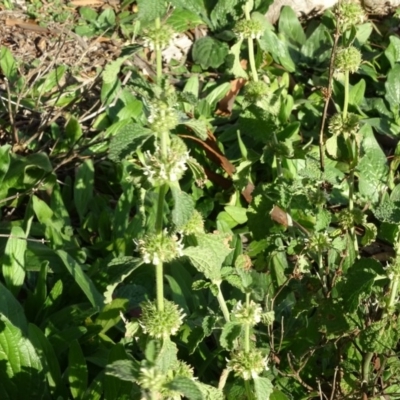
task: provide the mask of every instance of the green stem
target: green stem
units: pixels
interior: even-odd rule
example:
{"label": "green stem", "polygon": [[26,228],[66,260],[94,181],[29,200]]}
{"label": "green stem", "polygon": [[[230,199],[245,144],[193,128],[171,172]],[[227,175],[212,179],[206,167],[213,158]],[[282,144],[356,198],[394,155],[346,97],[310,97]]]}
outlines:
{"label": "green stem", "polygon": [[250,1],[248,1],[245,3],[244,10],[246,20],[250,20],[251,19],[250,16]]}
{"label": "green stem", "polygon": [[367,392],[368,385],[368,381],[370,366],[372,358],[374,354],[373,352],[369,352],[364,355],[363,359],[362,372],[362,389],[363,393]]}
{"label": "green stem", "polygon": [[[244,349],[247,354],[250,350],[250,324],[246,323],[248,324],[245,324],[244,335]],[[248,309],[250,305],[250,293],[246,293],[246,308]]]}
{"label": "green stem", "polygon": [[[168,186],[164,184],[159,188],[157,206],[155,226],[156,233],[161,239],[162,235],[164,216],[164,209],[165,197],[168,190]],[[156,268],[156,287],[157,307],[159,311],[164,311],[164,291],[163,268],[163,262],[159,262]],[[155,47],[156,61],[156,80],[158,85],[160,86],[162,82],[162,58],[160,46],[156,45]],[[169,135],[169,131],[165,131],[160,134],[159,138],[162,157],[165,159],[168,151],[167,147]],[[155,23],[156,30],[161,28],[161,23],[160,18],[156,18]]]}
{"label": "green stem", "polygon": [[318,267],[321,272],[325,271],[322,278],[322,284],[325,295],[328,293],[328,277],[330,272],[328,267],[327,265],[325,269],[324,267],[323,264],[323,252],[320,250],[318,250]]}
{"label": "green stem", "polygon": [[253,398],[253,393],[251,389],[250,381],[248,380],[243,381],[245,382],[245,387],[247,398],[247,400],[252,400]]}
{"label": "green stem", "polygon": [[[244,327],[244,351],[247,353],[251,352],[250,351],[250,336],[251,328],[250,324],[246,323]],[[252,400],[253,398],[253,394],[251,388],[250,381],[246,380],[245,381],[245,387],[247,398],[248,400]],[[247,309],[250,305],[250,293],[246,293],[246,307]]]}
{"label": "green stem", "polygon": [[163,270],[163,262],[159,262],[157,266],[156,267],[156,287],[157,307],[158,311],[163,311],[164,309],[164,291]]}
{"label": "green stem", "polygon": [[156,234],[160,235],[161,234],[163,229],[164,211],[164,204],[165,196],[168,190],[168,186],[164,184],[159,189],[157,205],[157,209],[155,226]]}
{"label": "green stem", "polygon": [[[342,118],[343,116],[343,121],[346,121],[348,115],[349,95],[349,71],[345,71],[344,86],[344,100]],[[348,185],[349,183],[349,211],[353,212],[354,208],[354,186],[355,182],[354,175],[354,165],[352,165],[349,176]],[[357,255],[359,250],[358,248],[358,244],[354,226],[351,226],[350,232],[351,238],[354,244],[354,248]],[[349,141],[349,145],[352,146],[353,160],[357,158],[357,146],[356,142],[350,139]],[[354,162],[351,163],[354,164]]]}
{"label": "green stem", "polygon": [[393,309],[395,305],[397,296],[398,296],[399,282],[400,277],[397,275],[395,275],[392,280],[391,284],[390,293],[390,297],[387,307],[388,311],[393,310]]}
{"label": "green stem", "polygon": [[348,111],[349,97],[349,71],[346,71],[345,73],[344,86],[344,95],[343,114],[343,120],[345,121],[347,118]]}
{"label": "green stem", "polygon": [[258,82],[258,77],[255,60],[254,51],[254,45],[253,40],[252,38],[248,38],[248,46],[249,60],[251,68],[253,80],[254,82]]}
{"label": "green stem", "polygon": [[[164,184],[159,189],[158,197],[156,218],[155,227],[157,235],[161,238],[163,233],[163,225],[164,213],[163,215],[165,196],[168,190],[168,186]],[[157,307],[159,311],[164,311],[164,291],[163,268],[163,263],[161,260],[156,267],[156,287]]]}
{"label": "green stem", "polygon": [[[156,63],[156,76],[157,84],[161,86],[162,78],[162,58],[161,49],[159,45],[155,45]],[[161,22],[159,17],[155,19],[155,23],[156,29],[160,29],[161,25]]]}
{"label": "green stem", "polygon": [[[354,209],[354,180],[355,182],[354,175],[354,169],[352,168],[349,175],[349,181],[348,179],[349,189],[349,210],[352,212]],[[351,240],[353,241],[356,254],[358,254],[359,249],[358,247],[358,243],[354,226],[352,226],[350,230]]]}
{"label": "green stem", "polygon": [[[257,82],[258,81],[258,77],[255,60],[254,51],[254,45],[253,40],[252,38],[248,38],[248,44],[249,60],[252,73],[253,81]],[[251,20],[250,13],[250,3],[248,0],[245,4],[244,9],[245,17],[247,21]]]}
{"label": "green stem", "polygon": [[[277,173],[278,177],[282,177],[283,176],[282,163],[281,157],[278,155],[274,156],[276,157],[277,169]],[[273,138],[275,145],[279,145],[277,144],[279,143],[277,138],[275,132],[273,132]]]}
{"label": "green stem", "polygon": [[217,285],[218,291],[217,299],[218,301],[225,320],[227,322],[231,321],[230,320],[230,314],[224,298],[222,293],[220,285],[221,285],[221,282],[220,281],[214,282],[216,281],[212,282]]}

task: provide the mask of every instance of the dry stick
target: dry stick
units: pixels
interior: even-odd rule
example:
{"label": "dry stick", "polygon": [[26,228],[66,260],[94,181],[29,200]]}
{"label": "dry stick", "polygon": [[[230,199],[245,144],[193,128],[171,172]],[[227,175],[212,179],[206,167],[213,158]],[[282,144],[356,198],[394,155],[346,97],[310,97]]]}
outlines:
{"label": "dry stick", "polygon": [[23,237],[19,236],[3,234],[0,234],[0,237],[16,239],[24,240],[34,242],[38,242],[43,244],[46,243],[50,242],[49,240],[41,239],[36,239]]}
{"label": "dry stick", "polygon": [[321,400],[325,399],[328,400],[327,396],[322,392],[321,382],[320,380],[316,381],[318,382],[318,387],[319,395]]}
{"label": "dry stick", "polygon": [[[48,66],[47,70],[50,70],[55,64],[59,58],[59,57],[64,46],[66,41],[66,37],[60,37],[58,47],[57,53],[56,53],[54,58]],[[47,114],[44,120],[42,125],[47,125],[47,122],[49,118],[49,114]],[[39,102],[41,98],[42,95],[42,91],[41,91],[37,100]],[[59,92],[57,100],[61,97],[61,90],[59,90]],[[60,89],[58,79],[56,83],[58,87],[58,89]],[[39,127],[39,131],[40,129],[42,127]],[[54,110],[55,106],[53,106]]]}
{"label": "dry stick", "polygon": [[333,376],[332,390],[330,398],[330,400],[334,400],[335,391],[336,387],[336,381],[339,368],[337,367],[335,367],[334,378]]}
{"label": "dry stick", "polygon": [[324,133],[326,122],[328,110],[329,103],[331,99],[332,93],[332,86],[334,70],[334,64],[337,45],[339,38],[339,29],[337,24],[336,29],[334,36],[334,41],[333,45],[330,59],[329,70],[328,85],[324,108],[319,136],[319,141],[320,163],[320,168],[323,172],[325,167],[324,160]]}
{"label": "dry stick", "polygon": [[282,315],[281,320],[281,334],[278,350],[278,354],[281,350],[284,336],[284,318]]}
{"label": "dry stick", "polygon": [[300,376],[300,373],[301,371],[307,363],[312,354],[309,355],[308,359],[303,364],[297,372],[291,361],[290,355],[288,353],[287,355],[288,363],[293,373],[288,375],[294,377],[301,385],[311,392],[314,391],[314,388],[309,385],[305,382],[304,382]]}

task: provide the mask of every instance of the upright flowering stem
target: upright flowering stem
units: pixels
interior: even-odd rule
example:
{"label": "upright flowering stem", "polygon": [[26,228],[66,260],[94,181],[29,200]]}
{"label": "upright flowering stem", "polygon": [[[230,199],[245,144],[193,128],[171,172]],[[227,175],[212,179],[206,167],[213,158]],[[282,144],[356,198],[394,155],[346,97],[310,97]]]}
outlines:
{"label": "upright flowering stem", "polygon": [[[248,37],[248,44],[249,60],[251,68],[253,80],[256,82],[258,81],[258,76],[255,62],[254,51],[254,45],[253,40],[255,40],[251,37]],[[249,2],[246,2],[244,9],[245,13],[245,17],[247,21],[250,21],[250,17]]]}
{"label": "upright flowering stem", "polygon": [[[249,323],[245,323],[244,328],[244,349],[245,353],[249,353],[250,351],[250,338],[251,324]],[[253,399],[253,396],[251,388],[250,381],[249,380],[245,380],[245,388],[247,396],[247,399],[249,400]],[[250,293],[246,293],[246,308],[250,308]]]}
{"label": "upright flowering stem", "polygon": [[343,114],[343,119],[346,120],[348,111],[349,97],[349,70],[347,70],[343,73],[345,74],[344,83],[344,95]]}
{"label": "upright flowering stem", "polygon": [[[163,216],[165,197],[169,187],[165,184],[159,188],[156,219],[155,226],[157,235],[162,236],[164,214]],[[161,312],[164,308],[164,298],[163,275],[163,262],[161,261],[156,264],[156,285],[157,307]],[[162,78],[162,57],[160,45],[157,43],[155,47],[156,61],[156,68],[157,84],[161,86]],[[169,133],[168,131],[161,131],[159,138],[162,158],[166,159],[168,149],[167,148]],[[155,21],[155,28],[160,30],[161,24],[159,16]]]}
{"label": "upright flowering stem", "polygon": [[[390,321],[397,302],[398,295],[400,282],[400,241],[398,237],[395,247],[396,253],[396,257],[393,261],[393,265],[387,269],[387,273],[390,280],[390,285],[389,290],[390,294],[386,302],[386,306],[383,310],[380,320]],[[368,386],[368,379],[370,371],[371,361],[374,355],[374,352],[368,352],[363,356],[362,373],[362,388],[364,392],[367,392]],[[382,336],[384,327],[380,332]]]}
{"label": "upright flowering stem", "polygon": [[[346,120],[348,115],[349,93],[349,69],[344,72],[345,76],[344,81],[344,93],[343,116],[343,120]],[[350,168],[349,179],[349,210],[352,212],[354,209],[354,183],[355,179],[354,174],[354,165]],[[351,226],[350,232],[351,238],[354,244],[355,252],[358,253],[358,244],[355,232],[355,226]],[[349,139],[349,143],[352,148],[353,157],[357,156],[356,155],[357,149],[357,145],[351,136]]]}
{"label": "upright flowering stem", "polygon": [[[246,353],[248,353],[250,350],[250,333],[251,325],[248,323],[245,324],[244,341],[244,348]],[[246,293],[246,307],[249,308],[250,306],[250,293]]]}
{"label": "upright flowering stem", "polygon": [[[352,157],[350,168],[348,184],[349,184],[349,209],[352,213],[354,209],[354,169],[355,169],[358,157],[358,149],[356,136],[358,132],[358,122],[357,124],[357,130],[353,131],[351,128],[351,114],[348,113],[349,97],[349,77],[350,73],[355,73],[359,68],[362,61],[362,57],[360,51],[353,46],[339,48],[334,59],[336,72],[342,72],[344,75],[344,99],[341,119],[343,123],[342,132],[344,135],[348,148],[351,149]],[[354,225],[350,229],[350,233],[354,246],[356,252],[358,252],[358,245]]]}
{"label": "upright flowering stem", "polygon": [[226,322],[229,322],[230,320],[230,314],[224,298],[222,293],[220,285],[221,285],[221,282],[213,282],[217,285],[218,291],[217,299],[219,303],[221,310],[224,316]]}
{"label": "upright flowering stem", "polygon": [[[159,44],[158,43],[155,47],[156,61],[156,70],[157,84],[160,85],[162,80],[162,58],[161,49]],[[156,18],[155,23],[156,29],[160,29],[161,26],[160,17]]]}

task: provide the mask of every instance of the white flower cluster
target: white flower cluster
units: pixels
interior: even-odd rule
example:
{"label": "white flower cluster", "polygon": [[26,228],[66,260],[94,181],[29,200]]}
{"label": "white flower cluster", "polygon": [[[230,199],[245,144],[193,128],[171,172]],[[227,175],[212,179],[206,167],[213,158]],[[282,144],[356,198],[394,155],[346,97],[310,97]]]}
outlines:
{"label": "white flower cluster", "polygon": [[182,141],[177,137],[173,137],[171,140],[171,145],[168,153],[164,158],[160,148],[156,145],[154,153],[147,151],[144,153],[143,168],[143,172],[154,186],[162,185],[167,183],[176,182],[180,180],[187,169],[187,164],[186,164],[190,157],[186,147]]}
{"label": "white flower cluster", "polygon": [[144,237],[145,238],[137,240],[137,249],[141,255],[144,263],[149,264],[157,265],[161,262],[168,262],[183,256],[183,250],[182,237],[178,239],[177,235],[169,235],[166,228],[161,235],[152,234]]}

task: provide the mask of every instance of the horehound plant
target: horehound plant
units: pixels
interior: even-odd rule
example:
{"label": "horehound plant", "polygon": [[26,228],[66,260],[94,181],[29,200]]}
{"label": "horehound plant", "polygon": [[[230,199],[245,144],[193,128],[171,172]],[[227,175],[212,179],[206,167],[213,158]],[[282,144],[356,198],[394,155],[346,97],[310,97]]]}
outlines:
{"label": "horehound plant", "polygon": [[338,3],[335,9],[336,23],[335,45],[341,39],[341,45],[333,49],[333,77],[344,85],[344,97],[341,111],[330,118],[329,125],[329,131],[332,136],[326,141],[326,148],[329,155],[336,159],[340,159],[341,157],[339,146],[340,139],[344,141],[347,154],[345,157],[349,165],[348,186],[348,212],[344,212],[340,222],[345,230],[349,230],[356,254],[358,251],[358,243],[355,232],[355,224],[361,222],[359,216],[359,210],[355,209],[354,202],[355,180],[355,171],[359,161],[361,136],[359,133],[359,116],[348,112],[349,100],[350,74],[357,72],[361,64],[362,60],[361,52],[352,44],[355,38],[351,33],[355,26],[365,21],[365,14],[360,4],[345,0]]}
{"label": "horehound plant", "polygon": [[[259,349],[254,345],[251,336],[255,326],[262,321],[269,326],[273,321],[273,313],[264,310],[251,299],[251,292],[257,278],[239,265],[237,259],[234,268],[224,264],[226,258],[232,253],[230,233],[204,233],[202,216],[195,210],[190,197],[181,191],[179,182],[188,168],[188,163],[193,163],[185,143],[172,132],[178,124],[185,123],[178,111],[178,96],[173,87],[166,83],[162,75],[161,52],[168,44],[173,33],[171,28],[160,23],[158,18],[152,28],[145,30],[145,45],[155,52],[157,85],[154,91],[156,98],[146,100],[148,109],[147,126],[154,134],[154,145],[152,150],[137,152],[142,171],[157,197],[154,228],[137,241],[138,251],[144,263],[152,265],[156,272],[156,301],[141,303],[142,315],[139,322],[142,331],[149,337],[150,343],[156,342],[160,353],[155,353],[152,359],[142,363],[136,382],[141,388],[145,397],[151,399],[190,397],[199,390],[205,398],[214,399],[222,398],[222,393],[229,371],[233,371],[236,376],[244,380],[246,399],[267,399],[272,391],[272,385],[269,379],[259,376],[267,370],[268,352],[265,348]],[[178,305],[164,298],[164,265],[185,255],[210,283],[195,282],[195,289],[209,285],[218,302],[223,318],[217,318],[215,328],[222,329],[221,343],[230,353],[225,372],[221,376],[218,390],[194,380],[193,370],[177,359],[177,349],[170,338],[178,333],[186,316]],[[245,20],[238,23],[237,30],[239,37],[248,39],[250,65],[254,84],[262,87],[254,91],[250,86],[247,90],[248,96],[267,104],[276,99],[266,84],[258,81],[252,41],[262,34],[262,24],[250,19],[251,3],[247,2],[244,8]],[[245,293],[245,303],[237,302],[231,312],[224,297],[221,285],[226,279]],[[170,216],[165,216],[166,204],[171,194],[175,209]],[[184,223],[177,216],[176,210],[181,211],[180,201],[186,202]],[[234,328],[235,334],[229,333]],[[184,243],[192,245],[184,247]]]}

